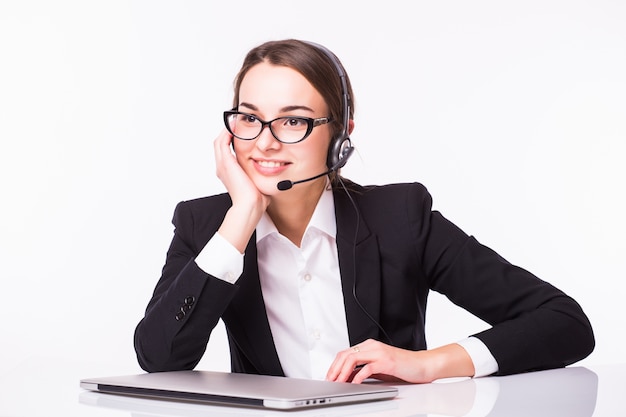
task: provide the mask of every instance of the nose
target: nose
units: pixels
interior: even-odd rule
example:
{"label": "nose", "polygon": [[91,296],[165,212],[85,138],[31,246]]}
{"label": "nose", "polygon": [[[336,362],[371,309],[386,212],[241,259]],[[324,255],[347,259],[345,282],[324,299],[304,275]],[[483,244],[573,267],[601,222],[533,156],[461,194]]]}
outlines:
{"label": "nose", "polygon": [[270,129],[269,125],[265,125],[262,130],[260,134],[256,139],[256,146],[262,150],[279,149],[282,144],[274,137]]}

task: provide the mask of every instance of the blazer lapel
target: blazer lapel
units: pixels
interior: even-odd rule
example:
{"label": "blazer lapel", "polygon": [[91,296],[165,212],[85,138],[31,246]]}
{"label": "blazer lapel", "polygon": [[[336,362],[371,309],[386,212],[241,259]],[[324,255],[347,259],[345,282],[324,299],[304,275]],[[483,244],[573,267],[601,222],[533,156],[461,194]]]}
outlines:
{"label": "blazer lapel", "polygon": [[337,228],[337,241],[338,255],[349,338],[352,346],[370,338],[381,340],[378,324],[380,315],[380,256],[376,236],[372,234],[360,215],[357,215],[357,209],[342,189],[334,193]]}
{"label": "blazer lapel", "polygon": [[[370,231],[343,190],[334,193],[337,228],[337,247],[350,345],[355,345],[369,338],[382,340],[378,326],[380,315],[380,257],[377,239]],[[246,358],[262,373],[274,375],[284,375],[273,340],[266,312],[260,284],[257,259],[256,236],[253,235],[246,250],[244,260],[244,272],[238,281],[240,288],[226,319],[235,326],[229,326],[229,331]]]}
{"label": "blazer lapel", "polygon": [[250,362],[255,366],[260,373],[280,376],[284,375],[273,340],[266,312],[259,278],[257,258],[256,236],[254,233],[245,252],[244,261],[244,271],[237,283],[240,288],[233,302],[229,321],[235,325],[230,328],[231,335],[235,340],[239,348]]}

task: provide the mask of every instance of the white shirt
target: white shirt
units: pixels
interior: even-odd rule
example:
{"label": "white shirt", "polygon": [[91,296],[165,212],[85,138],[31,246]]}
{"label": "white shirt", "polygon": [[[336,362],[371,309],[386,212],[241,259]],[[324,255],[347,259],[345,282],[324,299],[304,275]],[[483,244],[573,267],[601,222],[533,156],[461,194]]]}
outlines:
{"label": "white shirt", "polygon": [[299,247],[280,234],[267,214],[263,215],[257,227],[257,243],[259,274],[268,317],[278,355],[285,374],[292,377],[324,379],[329,368],[339,351],[349,348],[349,342],[336,243],[336,226],[334,214],[334,203],[331,191],[324,191],[306,229]]}
{"label": "white shirt", "polygon": [[[327,371],[338,352],[349,347],[349,343],[336,243],[336,228],[333,193],[328,189],[323,192],[303,237],[300,248],[279,233],[266,212],[257,226],[257,256],[260,280],[269,322],[277,352],[285,375],[291,377],[324,379]],[[209,274],[233,284],[243,272],[243,256],[217,232],[197,257],[196,262],[200,268]],[[498,370],[497,362],[483,342],[476,338],[471,337],[458,342],[468,353],[473,361],[476,377],[490,375]]]}

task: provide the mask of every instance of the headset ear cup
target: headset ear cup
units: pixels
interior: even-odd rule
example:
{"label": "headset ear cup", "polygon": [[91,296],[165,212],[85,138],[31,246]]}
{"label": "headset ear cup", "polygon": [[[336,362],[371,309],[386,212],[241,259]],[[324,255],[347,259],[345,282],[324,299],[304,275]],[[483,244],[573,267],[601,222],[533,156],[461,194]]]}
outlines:
{"label": "headset ear cup", "polygon": [[344,157],[350,152],[348,152],[351,147],[351,141],[349,137],[341,137],[334,138],[329,148],[329,153],[327,161],[328,168],[331,169],[337,170],[343,167],[347,162],[348,158]]}

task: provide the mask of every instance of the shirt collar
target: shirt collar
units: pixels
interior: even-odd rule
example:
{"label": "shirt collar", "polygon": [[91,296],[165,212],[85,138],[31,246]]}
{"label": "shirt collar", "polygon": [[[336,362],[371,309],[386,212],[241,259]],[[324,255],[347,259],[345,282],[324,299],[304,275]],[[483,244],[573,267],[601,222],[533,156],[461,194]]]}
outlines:
{"label": "shirt collar", "polygon": [[[333,238],[336,238],[336,224],[334,200],[332,189],[327,186],[324,190],[317,204],[313,214],[305,232],[305,236],[310,229],[314,228],[328,235]],[[280,234],[267,212],[265,212],[256,227],[256,241],[258,243],[271,234]]]}

